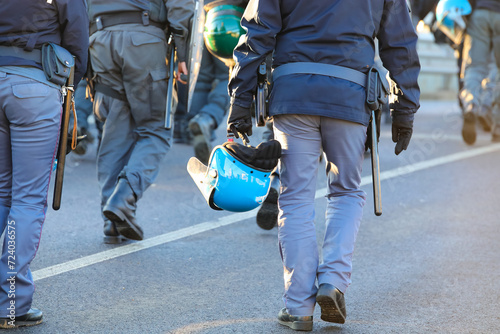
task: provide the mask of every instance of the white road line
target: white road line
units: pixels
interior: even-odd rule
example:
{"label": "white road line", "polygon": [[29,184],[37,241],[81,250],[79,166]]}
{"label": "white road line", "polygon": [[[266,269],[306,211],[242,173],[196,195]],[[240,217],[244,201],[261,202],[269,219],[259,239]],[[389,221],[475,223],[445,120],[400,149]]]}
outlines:
{"label": "white road line", "polygon": [[[98,263],[160,245],[215,229],[224,226],[230,225],[243,220],[255,217],[257,209],[248,212],[231,214],[223,217],[215,221],[205,222],[175,231],[167,233],[148,239],[94,254],[38,270],[33,273],[33,278],[37,281],[64,273],[82,268]],[[382,181],[449,163],[470,158],[477,156],[494,152],[500,150],[500,144],[494,144],[483,147],[457,153],[409,165],[386,171],[381,173],[381,179]],[[372,183],[371,175],[362,178],[361,185],[364,186]],[[326,187],[316,191],[316,198],[323,197],[326,193]]]}
{"label": "white road line", "polygon": [[[452,141],[456,141],[463,142],[463,138],[460,134],[458,135],[440,135],[433,140],[439,140],[439,142]],[[412,140],[418,139],[423,140],[432,140],[435,136],[431,133],[424,133],[414,132],[412,135]],[[480,132],[477,134],[478,140],[491,140],[491,133],[482,133]],[[383,138],[392,138],[392,133],[389,131],[382,131],[380,136]]]}

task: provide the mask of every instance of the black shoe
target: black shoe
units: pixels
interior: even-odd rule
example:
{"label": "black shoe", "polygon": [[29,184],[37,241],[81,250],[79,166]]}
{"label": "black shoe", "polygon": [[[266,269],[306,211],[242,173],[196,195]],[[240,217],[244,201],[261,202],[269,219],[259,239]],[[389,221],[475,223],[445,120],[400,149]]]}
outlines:
{"label": "black shoe", "polygon": [[272,176],[271,185],[269,193],[264,202],[258,211],[256,219],[257,225],[261,228],[265,230],[271,230],[277,225],[279,209],[277,204],[279,195],[279,177],[276,175]]}
{"label": "black shoe", "polygon": [[0,329],[10,329],[14,328],[30,326],[34,326],[42,323],[43,319],[43,312],[35,308],[31,308],[27,314],[20,316],[16,316],[13,319],[9,318],[0,318]]}
{"label": "black shoe", "polygon": [[345,323],[346,316],[346,312],[345,301],[343,293],[333,286],[334,285],[324,283],[320,285],[316,298],[316,302],[318,303],[321,308],[321,319],[325,321],[330,322],[342,324]]}
{"label": "black shoe", "polygon": [[475,143],[476,139],[476,116],[474,112],[470,111],[466,112],[465,112],[463,117],[464,121],[462,131],[462,136],[464,140],[465,143],[469,145],[473,145]]}
{"label": "black shoe", "polygon": [[312,331],[313,327],[313,316],[293,316],[289,314],[285,308],[280,310],[278,317],[278,322],[282,325],[286,326],[292,329],[299,331]]}
{"label": "black shoe", "polygon": [[195,155],[199,160],[205,164],[207,164],[213,147],[211,143],[212,139],[212,133],[215,128],[215,122],[213,118],[209,115],[205,113],[200,113],[189,121],[189,127],[192,137],[192,141]]}
{"label": "black shoe", "polygon": [[109,244],[119,244],[123,242],[124,241],[122,236],[117,231],[115,223],[109,220],[110,219],[105,219],[104,222],[103,232],[104,234],[104,243]]}
{"label": "black shoe", "polygon": [[129,239],[136,240],[143,240],[143,232],[139,225],[137,225],[135,219],[136,197],[127,180],[128,179],[121,177],[112,194],[103,209],[104,216],[114,223],[119,234]]}

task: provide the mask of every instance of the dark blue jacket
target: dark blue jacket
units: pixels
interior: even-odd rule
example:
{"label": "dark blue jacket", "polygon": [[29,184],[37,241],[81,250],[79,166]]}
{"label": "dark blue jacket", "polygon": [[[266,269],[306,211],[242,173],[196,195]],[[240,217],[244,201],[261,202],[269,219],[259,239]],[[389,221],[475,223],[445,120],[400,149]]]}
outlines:
{"label": "dark blue jacket", "polygon": [[491,10],[495,12],[500,12],[500,0],[476,0],[475,3],[475,8],[478,9],[486,9]]}
{"label": "dark blue jacket", "polygon": [[[0,7],[0,45],[20,47],[26,50],[40,49],[45,42],[52,42],[63,47],[76,57],[75,72],[75,82],[79,82],[86,70],[87,64],[89,37],[88,29],[89,25],[86,8],[84,0],[2,0]],[[41,68],[40,64],[20,58],[2,56],[0,53],[0,66],[21,65],[35,66]]]}
{"label": "dark blue jacket", "polygon": [[[402,119],[413,120],[413,115],[419,107],[419,89],[417,81],[420,66],[416,50],[417,36],[412,24],[405,0],[269,0],[263,1],[251,0],[247,7],[241,22],[247,33],[240,40],[234,52],[236,63],[228,86],[232,104],[249,108],[256,85],[257,68],[267,55],[274,50],[273,67],[292,62],[316,62],[344,66],[366,73],[374,63],[375,51],[374,37],[379,39],[380,58],[399,88],[398,101],[393,104],[395,111]],[[367,125],[370,113],[365,103],[366,98],[365,89],[361,86],[346,80],[319,75],[301,74],[295,74],[281,77],[273,83],[270,99],[270,114],[304,114],[325,116],[347,120]]]}

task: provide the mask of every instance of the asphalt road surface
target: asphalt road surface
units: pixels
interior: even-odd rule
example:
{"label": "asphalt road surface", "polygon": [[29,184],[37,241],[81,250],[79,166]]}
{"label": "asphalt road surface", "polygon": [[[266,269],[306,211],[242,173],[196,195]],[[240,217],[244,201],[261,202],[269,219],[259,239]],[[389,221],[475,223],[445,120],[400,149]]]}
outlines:
{"label": "asphalt road surface", "polygon": [[[69,155],[61,209],[56,212],[49,208],[38,253],[32,265],[36,286],[33,306],[44,311],[44,323],[40,326],[21,329],[16,332],[26,333],[292,333],[290,329],[277,324],[276,317],[282,306],[283,279],[276,228],[270,231],[261,230],[255,223],[256,211],[238,214],[211,210],[188,175],[185,164],[193,154],[191,146],[175,144],[163,164],[159,177],[138,204],[138,221],[145,231],[145,241],[106,246],[102,240],[102,222],[95,164],[95,145],[83,156]],[[479,131],[477,143],[473,146],[464,145],[460,135],[462,121],[456,101],[424,101],[416,118],[414,136],[408,150],[395,157],[389,124],[383,124],[380,146],[383,216],[374,216],[369,157],[365,159],[363,185],[368,197],[354,255],[352,283],[346,293],[348,319],[343,326],[321,321],[319,306],[314,313],[314,333],[500,333],[500,219],[500,144],[491,143],[489,134]],[[315,216],[319,241],[324,230],[325,175],[322,161],[319,171]],[[218,129],[216,144],[224,141],[224,127]],[[259,142],[258,130],[251,143],[255,145]]]}

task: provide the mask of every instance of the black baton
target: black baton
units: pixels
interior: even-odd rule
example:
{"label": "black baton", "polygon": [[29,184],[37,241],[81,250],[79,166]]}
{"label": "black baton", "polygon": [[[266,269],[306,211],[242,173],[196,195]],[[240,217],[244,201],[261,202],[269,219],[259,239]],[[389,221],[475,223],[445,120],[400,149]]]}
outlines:
{"label": "black baton", "polygon": [[171,34],[168,41],[168,50],[167,55],[169,64],[169,76],[167,90],[166,103],[165,118],[165,122],[164,127],[167,129],[172,129],[171,118],[173,106],[174,92],[174,67],[175,53],[174,40]]}
{"label": "black baton", "polygon": [[63,184],[65,161],[67,150],[67,143],[70,115],[72,108],[74,89],[74,65],[70,70],[70,75],[66,87],[65,86],[66,94],[64,100],[62,120],[62,125],[60,130],[60,134],[57,157],[57,161],[54,191],[53,202],[52,206],[54,210],[59,210],[61,203],[62,190]]}
{"label": "black baton", "polygon": [[371,145],[370,149],[371,153],[372,175],[373,192],[374,200],[374,211],[375,215],[380,216],[382,213],[382,203],[380,177],[379,155],[378,152],[377,127],[375,112],[376,111],[372,111],[372,115],[370,120],[371,130]]}

